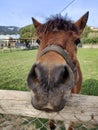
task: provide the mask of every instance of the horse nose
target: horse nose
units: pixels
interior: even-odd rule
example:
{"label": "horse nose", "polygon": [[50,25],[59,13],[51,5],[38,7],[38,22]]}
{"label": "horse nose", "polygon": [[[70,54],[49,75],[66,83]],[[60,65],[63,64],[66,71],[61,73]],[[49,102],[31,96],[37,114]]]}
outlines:
{"label": "horse nose", "polygon": [[44,84],[49,91],[49,88],[57,86],[57,84],[62,84],[66,86],[66,87],[64,88],[69,89],[74,85],[74,75],[72,70],[67,64],[63,65],[54,66],[49,68],[49,66],[44,66],[40,64],[34,64],[32,67],[27,79],[28,85],[32,90],[33,84],[33,83],[37,84],[37,83],[43,86],[44,88]]}
{"label": "horse nose", "polygon": [[70,91],[74,84],[74,75],[71,69],[67,64],[63,65],[59,65],[50,67],[49,65],[47,66],[41,64],[35,63],[32,67],[27,79],[28,85],[30,89],[31,89],[33,93],[32,100],[32,104],[36,109],[48,111],[60,111],[65,106],[66,100],[66,92],[69,91]]}

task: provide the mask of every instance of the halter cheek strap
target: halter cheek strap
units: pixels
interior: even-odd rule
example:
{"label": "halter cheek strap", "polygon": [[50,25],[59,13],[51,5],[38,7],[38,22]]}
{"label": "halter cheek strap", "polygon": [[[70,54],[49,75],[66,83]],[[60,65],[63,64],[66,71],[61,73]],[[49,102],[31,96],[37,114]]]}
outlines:
{"label": "halter cheek strap", "polygon": [[76,71],[76,67],[73,63],[71,58],[67,51],[65,50],[61,47],[57,45],[50,45],[48,46],[44,49],[43,49],[39,55],[38,54],[38,58],[42,57],[43,55],[50,51],[54,51],[61,55],[66,61],[67,63],[71,68],[74,73]]}

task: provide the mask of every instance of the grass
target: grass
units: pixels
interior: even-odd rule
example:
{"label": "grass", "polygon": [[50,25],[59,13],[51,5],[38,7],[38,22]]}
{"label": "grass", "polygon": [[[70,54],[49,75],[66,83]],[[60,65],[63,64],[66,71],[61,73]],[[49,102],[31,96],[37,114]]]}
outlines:
{"label": "grass", "polygon": [[[6,89],[21,90],[23,91],[28,90],[27,84],[26,81],[27,76],[30,69],[36,58],[37,50],[25,50],[23,51],[18,51],[8,52],[0,53],[0,89]],[[98,97],[98,49],[83,49],[83,48],[78,50],[78,58],[80,62],[81,67],[83,75],[83,86],[81,92],[83,94],[93,95],[97,95]]]}
{"label": "grass", "polygon": [[30,69],[35,60],[36,54],[36,50],[28,51],[24,50],[26,51],[18,51],[12,52],[0,53],[0,88],[2,89],[6,89],[21,90],[28,90],[27,84],[26,81],[27,76]]}
{"label": "grass", "polygon": [[78,54],[78,58],[80,62],[81,67],[83,75],[83,84],[81,92],[83,94],[91,95],[95,95],[98,96],[98,49],[79,49]]}

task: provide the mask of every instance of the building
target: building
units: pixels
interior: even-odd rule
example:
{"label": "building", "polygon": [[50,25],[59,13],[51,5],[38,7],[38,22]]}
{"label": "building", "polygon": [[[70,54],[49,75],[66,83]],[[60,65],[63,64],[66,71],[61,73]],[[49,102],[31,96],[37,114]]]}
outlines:
{"label": "building", "polygon": [[98,28],[96,28],[93,26],[91,26],[90,29],[94,31],[98,31]]}

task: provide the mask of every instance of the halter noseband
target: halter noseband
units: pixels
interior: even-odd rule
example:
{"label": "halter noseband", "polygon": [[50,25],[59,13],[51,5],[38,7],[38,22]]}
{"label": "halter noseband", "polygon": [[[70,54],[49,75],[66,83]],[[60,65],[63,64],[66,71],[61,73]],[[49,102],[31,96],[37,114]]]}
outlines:
{"label": "halter noseband", "polygon": [[71,68],[74,73],[76,71],[76,67],[73,63],[71,58],[67,51],[65,50],[61,47],[57,45],[48,45],[45,49],[44,48],[38,56],[39,58],[43,56],[45,54],[50,51],[54,51],[61,55],[66,61],[67,63]]}

